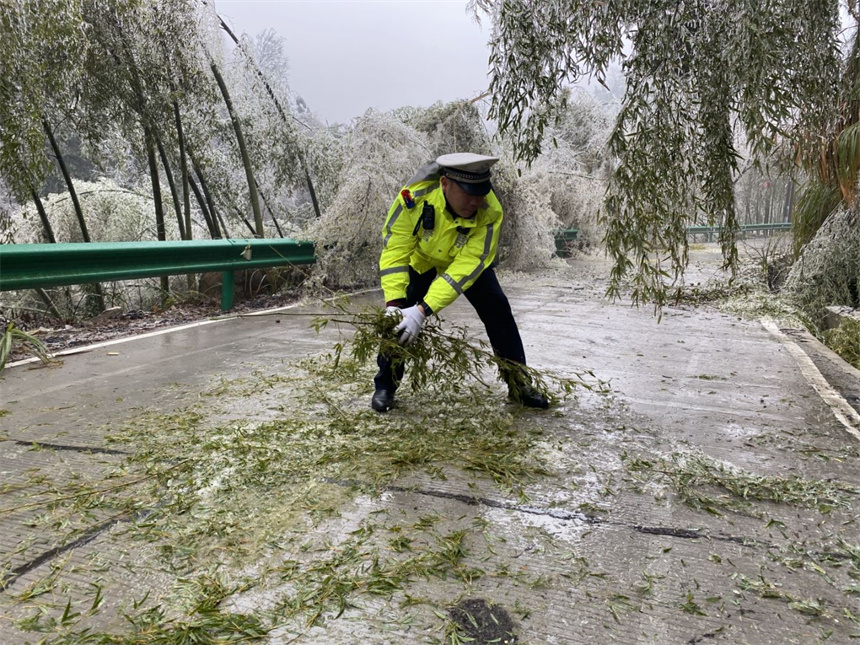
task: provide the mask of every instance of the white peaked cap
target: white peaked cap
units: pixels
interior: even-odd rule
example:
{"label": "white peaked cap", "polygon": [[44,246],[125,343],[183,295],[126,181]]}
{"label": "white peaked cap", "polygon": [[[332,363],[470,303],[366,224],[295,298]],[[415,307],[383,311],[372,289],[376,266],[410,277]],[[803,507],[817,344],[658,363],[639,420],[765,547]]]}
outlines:
{"label": "white peaked cap", "polygon": [[436,163],[444,169],[456,171],[452,173],[445,173],[460,181],[479,183],[488,179],[490,169],[499,159],[494,157],[470,153],[453,153],[440,156],[436,159]]}

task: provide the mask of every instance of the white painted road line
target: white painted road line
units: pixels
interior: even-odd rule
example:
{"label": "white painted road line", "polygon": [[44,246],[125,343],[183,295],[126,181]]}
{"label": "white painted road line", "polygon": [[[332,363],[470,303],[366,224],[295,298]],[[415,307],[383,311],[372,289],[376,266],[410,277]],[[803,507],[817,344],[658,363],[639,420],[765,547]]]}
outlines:
{"label": "white painted road line", "polygon": [[772,320],[766,319],[760,321],[765,329],[780,341],[786,348],[795,360],[799,367],[802,374],[833,412],[834,416],[842,423],[851,435],[860,441],[860,414],[828,383],[809,356],[791,339],[782,332]]}

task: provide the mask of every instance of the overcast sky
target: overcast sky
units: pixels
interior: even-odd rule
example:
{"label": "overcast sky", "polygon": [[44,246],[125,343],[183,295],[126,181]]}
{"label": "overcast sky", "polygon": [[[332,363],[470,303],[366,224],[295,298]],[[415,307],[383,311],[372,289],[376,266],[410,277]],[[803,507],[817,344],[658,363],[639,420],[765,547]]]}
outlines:
{"label": "overcast sky", "polygon": [[465,10],[467,0],[216,0],[217,11],[234,29],[253,35],[270,27],[283,37],[290,66],[289,81],[292,89],[301,95],[313,111],[329,122],[347,122],[372,107],[383,111],[406,105],[427,106],[435,102],[475,97],[487,89],[490,25],[485,18],[480,27]]}

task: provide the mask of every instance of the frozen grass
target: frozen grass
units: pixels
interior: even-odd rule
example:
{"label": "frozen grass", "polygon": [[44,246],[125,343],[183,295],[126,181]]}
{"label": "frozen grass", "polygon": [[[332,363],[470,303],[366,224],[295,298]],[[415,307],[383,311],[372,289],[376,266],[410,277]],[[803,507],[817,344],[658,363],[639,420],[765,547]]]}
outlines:
{"label": "frozen grass", "polygon": [[826,345],[854,367],[860,369],[860,322],[852,318],[845,317],[837,328],[823,332],[823,338]]}

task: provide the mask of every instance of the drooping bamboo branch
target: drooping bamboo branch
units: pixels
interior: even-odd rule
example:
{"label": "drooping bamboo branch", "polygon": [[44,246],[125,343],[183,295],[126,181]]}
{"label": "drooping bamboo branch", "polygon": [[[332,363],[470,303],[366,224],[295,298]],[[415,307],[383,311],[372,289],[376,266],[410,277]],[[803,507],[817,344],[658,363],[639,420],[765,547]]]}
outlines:
{"label": "drooping bamboo branch", "polygon": [[180,111],[178,101],[172,101],[180,155],[180,162],[182,181],[182,193],[185,223],[186,239],[191,240],[193,236],[191,218],[189,186],[189,180],[188,165],[186,151],[186,146]]}

